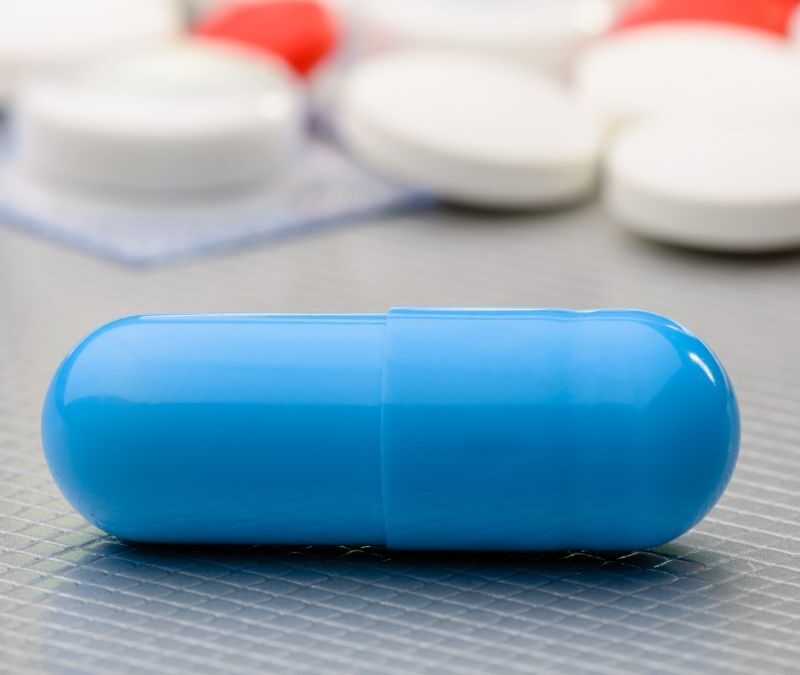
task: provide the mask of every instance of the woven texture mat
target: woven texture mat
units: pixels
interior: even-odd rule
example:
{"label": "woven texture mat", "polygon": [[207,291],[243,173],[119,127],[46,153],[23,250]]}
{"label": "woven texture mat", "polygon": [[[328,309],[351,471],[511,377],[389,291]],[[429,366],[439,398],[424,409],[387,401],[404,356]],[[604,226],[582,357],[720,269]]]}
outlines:
{"label": "woven texture mat", "polygon": [[[0,230],[0,672],[165,673],[324,672],[665,672],[800,672],[800,255],[752,259],[716,257],[658,247],[625,236],[610,225],[597,207],[591,206],[533,217],[503,217],[454,211],[385,220],[319,233],[250,252],[149,271],[136,271],[98,260],[10,230]],[[242,311],[381,311],[392,305],[638,307],[664,313],[689,327],[711,344],[732,375],[743,414],[743,444],[736,474],[722,502],[698,528],[666,547],[621,556],[572,552],[549,556],[397,553],[373,549],[128,547],[85,524],[60,497],[44,465],[38,429],[40,404],[51,373],[71,345],[96,325],[123,314],[158,312]]]}

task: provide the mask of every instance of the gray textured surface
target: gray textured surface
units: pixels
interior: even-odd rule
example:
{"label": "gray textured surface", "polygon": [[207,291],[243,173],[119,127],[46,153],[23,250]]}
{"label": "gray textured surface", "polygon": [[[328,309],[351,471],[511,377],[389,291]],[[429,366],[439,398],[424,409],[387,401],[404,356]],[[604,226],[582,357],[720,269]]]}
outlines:
{"label": "gray textured surface", "polygon": [[[132,271],[0,229],[0,671],[205,673],[258,671],[469,672],[557,671],[562,672],[799,672],[800,653],[800,255],[753,259],[712,257],[656,247],[621,235],[592,207],[535,218],[510,218],[453,212],[398,219],[327,232],[251,252],[147,272]],[[227,549],[128,548],[83,523],[60,497],[44,466],[38,432],[39,405],[49,377],[66,350],[91,327],[122,314],[149,312],[380,310],[402,304],[494,306],[637,306],[668,314],[710,342],[729,369],[741,402],[744,434],[739,466],[725,498],[698,528],[667,547],[618,557],[571,553],[553,556],[396,554],[378,550],[241,548]]]}

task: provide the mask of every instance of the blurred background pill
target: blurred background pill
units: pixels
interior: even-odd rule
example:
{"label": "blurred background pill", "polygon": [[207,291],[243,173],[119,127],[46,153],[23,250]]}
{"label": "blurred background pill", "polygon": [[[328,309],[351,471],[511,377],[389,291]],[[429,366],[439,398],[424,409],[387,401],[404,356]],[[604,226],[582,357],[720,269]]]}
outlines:
{"label": "blurred background pill", "polygon": [[358,21],[365,51],[369,53],[408,47],[444,47],[487,52],[510,57],[549,73],[564,74],[576,50],[589,38],[606,30],[613,20],[620,2],[612,0],[493,0],[376,0],[362,4]]}
{"label": "blurred background pill", "polygon": [[207,13],[195,27],[195,33],[200,37],[232,43],[282,58],[301,75],[306,75],[334,51],[337,40],[336,19],[324,4],[310,0],[265,0],[227,3]]}
{"label": "blurred background pill", "polygon": [[229,4],[231,0],[180,0],[186,20],[191,23],[201,19],[209,12]]}
{"label": "blurred background pill", "polygon": [[790,16],[788,23],[787,32],[791,41],[793,42],[795,46],[800,45],[800,3],[795,3],[795,7]]}
{"label": "blurred background pill", "polygon": [[171,0],[0,0],[0,103],[6,102],[17,82],[32,72],[78,60],[104,57],[108,54],[160,41],[177,35],[181,27],[181,16],[178,4]]}
{"label": "blurred background pill", "polygon": [[766,31],[779,35],[786,35],[791,13],[797,4],[797,0],[641,0],[630,4],[617,20],[614,28],[625,29],[656,23],[683,21],[727,23]]}
{"label": "blurred background pill", "polygon": [[483,207],[528,208],[564,203],[586,196],[594,184],[600,134],[592,119],[570,101],[565,91],[555,82],[512,60],[473,52],[422,49],[394,51],[362,62],[346,79],[338,104],[339,131],[347,148],[369,168],[399,181],[426,189],[452,202]]}
{"label": "blurred background pill", "polygon": [[573,79],[580,97],[614,129],[641,117],[663,112],[763,108],[781,108],[800,112],[800,61],[784,40],[765,32],[729,25],[695,22],[667,22],[611,34],[582,51],[575,64]]}
{"label": "blurred background pill", "polygon": [[67,70],[33,80],[22,89],[16,122],[18,159],[26,170],[35,174],[89,187],[168,194],[241,186],[267,178],[285,167],[296,149],[302,123],[301,98],[293,75],[280,60],[260,57],[224,46],[186,41]]}
{"label": "blurred background pill", "polygon": [[614,217],[634,232],[665,242],[721,251],[760,252],[800,246],[800,117],[776,111],[771,116],[734,113],[709,116],[698,115],[655,118],[620,134],[607,159],[607,202]]}

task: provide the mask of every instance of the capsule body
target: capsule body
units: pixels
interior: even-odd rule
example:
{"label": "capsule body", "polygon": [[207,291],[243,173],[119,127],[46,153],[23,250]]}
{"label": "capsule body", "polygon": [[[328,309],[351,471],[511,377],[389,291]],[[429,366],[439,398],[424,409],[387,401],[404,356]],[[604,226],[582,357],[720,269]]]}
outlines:
{"label": "capsule body", "polygon": [[158,542],[313,544],[378,544],[397,548],[499,550],[636,549],[665,543],[695,525],[719,499],[733,471],[739,443],[739,418],[733,390],[721,364],[699,339],[662,316],[636,311],[394,309],[384,315],[223,315],[131,317],[106,325],[82,341],[64,361],[54,378],[43,411],[43,445],[54,478],[70,502],[92,523],[124,540]]}

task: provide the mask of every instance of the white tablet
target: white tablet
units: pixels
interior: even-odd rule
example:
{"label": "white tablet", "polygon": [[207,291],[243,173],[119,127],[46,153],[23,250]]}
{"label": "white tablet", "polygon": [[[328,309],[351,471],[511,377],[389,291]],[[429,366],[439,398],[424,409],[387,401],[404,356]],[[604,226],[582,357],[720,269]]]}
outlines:
{"label": "white tablet", "polygon": [[590,192],[594,184],[600,134],[593,120],[572,102],[559,85],[519,63],[489,55],[451,50],[405,50],[374,57],[357,66],[346,79],[338,102],[338,122],[341,138],[354,156],[377,171],[409,185],[425,188],[451,201],[476,206],[521,208],[563,203],[578,199]]}
{"label": "white tablet", "polygon": [[358,21],[366,51],[372,53],[394,48],[413,47],[448,47],[484,51],[512,57],[551,73],[563,74],[576,49],[588,38],[605,30],[611,22],[618,2],[610,0],[373,0],[361,5]]}
{"label": "white tablet", "polygon": [[105,55],[175,37],[180,31],[182,22],[180,8],[174,0],[0,0],[0,101],[7,100],[19,80],[29,73],[51,66],[92,57]]}
{"label": "white tablet", "polygon": [[280,61],[250,55],[232,48],[185,41],[34,80],[22,89],[15,123],[18,159],[24,168],[41,176],[95,188],[169,193],[227,188],[264,180],[285,166],[296,150],[302,124],[301,99],[295,78]]}
{"label": "white tablet", "polygon": [[725,251],[767,251],[800,246],[800,118],[776,112],[772,115],[733,114],[652,119],[623,132],[612,146],[607,161],[606,200],[614,217],[631,230],[652,238],[676,244]]}
{"label": "white tablet", "polygon": [[795,58],[785,41],[767,33],[743,28],[705,23],[665,23],[613,33],[582,51],[575,64],[573,79],[580,96],[614,128],[652,113],[712,109],[738,109],[759,107],[800,109],[800,59]]}

